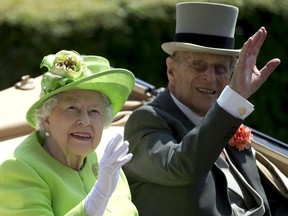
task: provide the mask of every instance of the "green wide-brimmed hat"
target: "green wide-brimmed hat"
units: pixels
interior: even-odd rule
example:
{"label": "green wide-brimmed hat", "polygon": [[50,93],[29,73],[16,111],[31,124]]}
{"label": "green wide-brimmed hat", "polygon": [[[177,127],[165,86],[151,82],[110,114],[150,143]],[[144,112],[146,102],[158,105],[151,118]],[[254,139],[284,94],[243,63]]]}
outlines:
{"label": "green wide-brimmed hat", "polygon": [[74,89],[93,90],[102,93],[107,96],[112,104],[114,115],[121,110],[129,96],[135,84],[135,79],[133,73],[128,70],[120,68],[111,68],[108,60],[100,56],[88,55],[81,55],[75,51],[62,50],[55,54],[48,55],[44,57],[39,67],[45,67],[49,70],[45,73],[44,72],[41,82],[41,88],[40,99],[34,103],[26,113],[26,120],[34,129],[36,125],[35,118],[35,110],[41,106],[48,98],[54,95],[65,91]]}

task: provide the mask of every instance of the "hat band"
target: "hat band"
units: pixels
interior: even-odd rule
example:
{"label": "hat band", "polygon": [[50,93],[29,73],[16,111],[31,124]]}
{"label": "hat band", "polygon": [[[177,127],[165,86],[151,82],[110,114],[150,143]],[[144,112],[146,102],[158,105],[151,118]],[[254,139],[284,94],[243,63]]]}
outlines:
{"label": "hat band", "polygon": [[230,49],[234,49],[234,38],[228,37],[218,36],[201,34],[189,33],[176,33],[174,37],[174,41],[176,42],[180,42],[191,43],[203,46],[218,48]]}

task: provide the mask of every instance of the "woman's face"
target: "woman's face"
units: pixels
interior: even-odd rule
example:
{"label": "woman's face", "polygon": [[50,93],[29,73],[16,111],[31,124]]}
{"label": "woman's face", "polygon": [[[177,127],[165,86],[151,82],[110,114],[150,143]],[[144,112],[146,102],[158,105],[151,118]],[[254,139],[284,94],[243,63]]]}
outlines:
{"label": "woman's face", "polygon": [[104,123],[104,115],[105,105],[103,96],[97,92],[88,90],[72,90],[60,93],[57,106],[53,109],[51,115],[44,121],[45,128],[50,134],[46,139],[46,143],[54,157],[61,161],[70,160],[69,158],[78,157],[84,157],[96,149],[101,139]]}

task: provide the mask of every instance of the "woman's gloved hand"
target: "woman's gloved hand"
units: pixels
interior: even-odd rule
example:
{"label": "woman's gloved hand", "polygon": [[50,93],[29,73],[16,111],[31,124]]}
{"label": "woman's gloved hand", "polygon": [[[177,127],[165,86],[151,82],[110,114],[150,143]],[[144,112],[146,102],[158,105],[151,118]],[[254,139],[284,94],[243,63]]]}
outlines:
{"label": "woman's gloved hand", "polygon": [[132,154],[128,152],[129,143],[126,141],[123,142],[121,134],[116,134],[109,142],[105,150],[102,158],[99,164],[98,179],[90,192],[87,196],[85,200],[85,208],[87,215],[92,216],[102,216],[106,208],[108,201],[115,189],[119,178],[120,172],[120,168],[126,163],[131,160]]}

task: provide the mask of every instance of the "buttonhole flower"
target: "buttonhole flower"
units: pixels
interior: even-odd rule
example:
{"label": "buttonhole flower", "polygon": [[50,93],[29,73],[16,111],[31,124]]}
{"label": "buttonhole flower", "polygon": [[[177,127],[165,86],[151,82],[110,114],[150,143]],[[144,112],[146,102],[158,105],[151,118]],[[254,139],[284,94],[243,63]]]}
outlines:
{"label": "buttonhole flower", "polygon": [[242,123],[239,128],[237,130],[233,136],[229,141],[229,145],[235,147],[237,150],[242,151],[251,147],[251,143],[253,136],[253,135],[250,128],[245,127]]}

